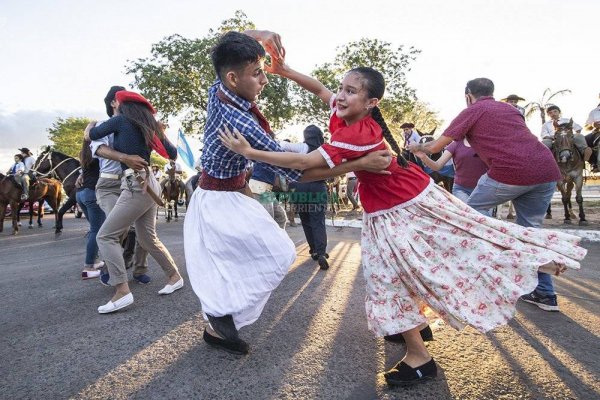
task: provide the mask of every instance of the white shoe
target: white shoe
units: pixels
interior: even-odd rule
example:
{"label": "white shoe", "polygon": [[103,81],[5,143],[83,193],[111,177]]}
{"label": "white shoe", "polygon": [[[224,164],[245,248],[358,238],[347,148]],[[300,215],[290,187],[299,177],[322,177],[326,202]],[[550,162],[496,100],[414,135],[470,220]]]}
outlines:
{"label": "white shoe", "polygon": [[167,284],[164,288],[159,291],[158,293],[162,295],[167,295],[172,293],[177,290],[183,288],[184,284],[183,278],[180,278],[177,282],[171,285]]}
{"label": "white shoe", "polygon": [[100,275],[100,271],[98,270],[91,271],[85,270],[83,270],[81,275],[83,280],[98,278]]}
{"label": "white shoe", "polygon": [[110,301],[104,305],[98,307],[98,312],[102,314],[114,312],[121,309],[133,304],[134,300],[132,293],[128,293],[128,294],[122,297],[114,302]]}
{"label": "white shoe", "polygon": [[105,263],[104,261],[100,261],[96,263],[94,263],[92,267],[95,269],[99,269],[103,267],[104,267]]}

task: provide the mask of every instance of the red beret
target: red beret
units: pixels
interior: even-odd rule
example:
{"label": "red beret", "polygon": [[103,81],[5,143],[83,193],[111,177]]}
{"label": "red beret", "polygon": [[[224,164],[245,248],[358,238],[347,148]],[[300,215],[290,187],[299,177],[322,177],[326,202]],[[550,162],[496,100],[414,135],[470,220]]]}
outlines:
{"label": "red beret", "polygon": [[137,93],[129,91],[123,90],[115,93],[115,98],[119,103],[128,102],[134,102],[141,103],[148,107],[152,114],[156,114],[156,111],[149,101],[141,95]]}

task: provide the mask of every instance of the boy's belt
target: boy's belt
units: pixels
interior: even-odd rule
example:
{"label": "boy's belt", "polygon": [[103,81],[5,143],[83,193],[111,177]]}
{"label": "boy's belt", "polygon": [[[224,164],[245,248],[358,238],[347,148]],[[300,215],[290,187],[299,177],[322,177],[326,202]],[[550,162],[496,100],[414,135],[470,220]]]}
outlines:
{"label": "boy's belt", "polygon": [[115,179],[120,179],[121,176],[117,174],[104,173],[100,173],[100,178]]}

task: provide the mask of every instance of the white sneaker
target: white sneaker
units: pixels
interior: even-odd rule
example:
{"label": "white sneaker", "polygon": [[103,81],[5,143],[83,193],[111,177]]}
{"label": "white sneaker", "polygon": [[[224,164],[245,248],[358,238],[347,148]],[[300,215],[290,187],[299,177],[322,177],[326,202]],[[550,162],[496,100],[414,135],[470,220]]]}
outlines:
{"label": "white sneaker", "polygon": [[100,275],[100,270],[96,270],[92,271],[84,270],[81,274],[83,280],[98,278]]}
{"label": "white sneaker", "polygon": [[167,295],[172,293],[177,290],[183,288],[184,284],[183,278],[180,278],[177,282],[171,285],[167,284],[164,288],[159,291],[158,293],[162,295]]}
{"label": "white sneaker", "polygon": [[128,293],[128,294],[122,297],[114,302],[110,301],[104,305],[98,307],[98,312],[102,314],[114,312],[121,309],[133,304],[134,300],[132,293]]}
{"label": "white sneaker", "polygon": [[103,267],[104,267],[105,263],[104,261],[100,261],[96,263],[94,263],[92,267],[95,269],[99,269]]}

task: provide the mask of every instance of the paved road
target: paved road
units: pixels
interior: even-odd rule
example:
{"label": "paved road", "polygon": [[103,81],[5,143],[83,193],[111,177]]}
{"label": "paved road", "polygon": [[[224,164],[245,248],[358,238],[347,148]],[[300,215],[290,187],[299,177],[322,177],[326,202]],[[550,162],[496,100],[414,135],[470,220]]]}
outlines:
{"label": "paved road", "polygon": [[[71,398],[94,399],[163,399],[167,398],[228,399],[580,399],[600,398],[600,243],[586,244],[590,251],[582,270],[557,280],[562,313],[545,313],[528,304],[519,304],[517,316],[509,325],[483,336],[470,329],[459,332],[441,324],[434,324],[435,341],[428,345],[442,370],[438,379],[412,389],[388,388],[379,372],[394,364],[401,356],[404,348],[375,338],[367,331],[363,305],[364,283],[359,263],[359,230],[352,228],[329,228],[332,268],[321,272],[307,255],[300,228],[287,229],[297,245],[299,257],[269,302],[260,321],[240,332],[251,344],[251,355],[241,358],[207,347],[201,338],[204,323],[199,316],[199,304],[189,285],[170,296],[161,297],[156,294],[165,282],[160,269],[151,261],[152,282],[148,285],[132,284],[136,304],[125,311],[109,315],[98,315],[95,308],[110,299],[112,291],[95,281],[81,281],[79,277],[83,258],[85,221],[69,218],[63,235],[56,241],[49,228],[22,231],[21,235],[13,238],[6,232],[0,235],[0,286],[3,298],[0,319],[0,399],[54,399]],[[183,258],[182,222],[159,223],[159,234],[187,278]]]}

